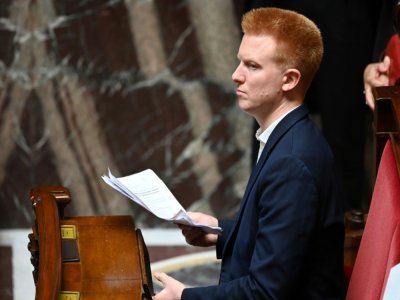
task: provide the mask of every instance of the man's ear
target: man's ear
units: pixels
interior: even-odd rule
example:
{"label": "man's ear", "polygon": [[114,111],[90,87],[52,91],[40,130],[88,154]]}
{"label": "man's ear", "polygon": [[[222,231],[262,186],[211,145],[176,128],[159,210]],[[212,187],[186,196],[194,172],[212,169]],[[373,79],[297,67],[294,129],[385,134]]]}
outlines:
{"label": "man's ear", "polygon": [[298,84],[300,80],[301,76],[301,74],[299,70],[295,69],[289,69],[287,70],[286,70],[284,75],[283,77],[283,81],[282,90],[287,92],[288,91],[293,90]]}

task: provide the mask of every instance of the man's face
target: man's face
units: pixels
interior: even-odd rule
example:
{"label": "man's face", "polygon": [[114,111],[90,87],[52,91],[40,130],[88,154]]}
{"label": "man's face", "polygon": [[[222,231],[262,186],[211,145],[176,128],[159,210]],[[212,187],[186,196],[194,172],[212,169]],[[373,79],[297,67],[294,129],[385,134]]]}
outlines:
{"label": "man's face", "polygon": [[232,76],[233,81],[236,83],[237,87],[238,104],[241,109],[256,118],[259,123],[267,118],[276,108],[279,105],[282,98],[282,93],[281,89],[283,82],[284,73],[282,67],[278,66],[272,59],[275,53],[276,45],[275,41],[270,36],[262,36],[250,35],[244,34],[238,53],[239,64]]}

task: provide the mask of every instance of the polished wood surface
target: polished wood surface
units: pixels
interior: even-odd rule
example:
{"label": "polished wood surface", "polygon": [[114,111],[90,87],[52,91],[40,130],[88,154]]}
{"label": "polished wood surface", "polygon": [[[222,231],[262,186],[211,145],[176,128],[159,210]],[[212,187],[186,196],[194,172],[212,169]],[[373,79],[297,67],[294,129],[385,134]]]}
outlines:
{"label": "polished wood surface", "polygon": [[36,217],[35,223],[33,227],[33,233],[30,237],[30,243],[29,247],[32,254],[32,262],[34,266],[34,278],[36,286],[36,299],[58,299],[61,283],[61,247],[60,224],[60,217],[64,208],[70,201],[70,197],[69,192],[61,187],[44,187],[32,190],[30,198]]}
{"label": "polished wood surface", "polygon": [[[59,299],[60,295],[64,295],[65,299],[96,300],[109,299],[123,300],[132,299],[151,299],[152,292],[152,284],[148,253],[140,230],[135,227],[134,221],[131,216],[89,216],[63,217],[64,206],[71,202],[71,196],[66,188],[60,187],[39,187],[31,190],[31,200],[36,215],[36,219],[30,239],[29,247],[32,255],[32,263],[35,267],[34,276],[36,287],[36,299]],[[66,293],[71,293],[76,296],[70,298]]]}
{"label": "polished wood surface", "polygon": [[378,87],[373,90],[375,101],[374,121],[373,125],[374,127],[375,147],[375,172],[377,169],[384,146],[387,140],[390,139],[397,167],[400,176],[400,86],[391,86],[387,87]]}

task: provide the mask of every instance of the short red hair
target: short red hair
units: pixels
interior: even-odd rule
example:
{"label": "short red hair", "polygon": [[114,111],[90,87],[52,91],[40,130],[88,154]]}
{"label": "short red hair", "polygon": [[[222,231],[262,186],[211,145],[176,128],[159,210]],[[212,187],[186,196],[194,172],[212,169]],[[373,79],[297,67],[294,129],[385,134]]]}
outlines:
{"label": "short red hair", "polygon": [[293,11],[270,7],[268,8],[262,8],[254,9],[244,14],[241,24],[242,28],[244,34],[253,35],[267,35],[273,37],[277,44],[277,48],[275,60],[285,68],[294,68],[299,70],[301,74],[300,84],[307,90],[315,74],[319,68],[323,54],[323,44],[320,31],[314,23],[303,15]]}

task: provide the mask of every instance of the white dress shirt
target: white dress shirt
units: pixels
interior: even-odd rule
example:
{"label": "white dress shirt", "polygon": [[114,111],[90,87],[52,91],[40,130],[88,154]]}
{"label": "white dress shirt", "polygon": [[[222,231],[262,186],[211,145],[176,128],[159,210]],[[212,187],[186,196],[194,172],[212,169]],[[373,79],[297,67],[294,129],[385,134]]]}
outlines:
{"label": "white dress shirt", "polygon": [[283,115],[268,126],[267,129],[262,132],[261,133],[261,128],[258,129],[255,134],[256,139],[260,142],[260,143],[257,160],[257,163],[265,146],[272,132],[278,124],[285,116],[298,107],[299,106],[297,106]]}

